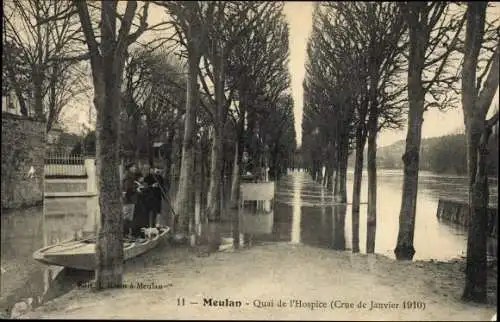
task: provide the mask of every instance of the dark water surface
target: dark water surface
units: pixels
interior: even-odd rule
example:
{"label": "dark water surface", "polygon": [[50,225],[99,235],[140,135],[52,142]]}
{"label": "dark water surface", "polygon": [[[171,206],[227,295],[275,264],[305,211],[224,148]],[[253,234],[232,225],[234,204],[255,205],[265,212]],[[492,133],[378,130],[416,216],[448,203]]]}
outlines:
{"label": "dark water surface", "polygon": [[[262,227],[253,238],[254,242],[276,241],[307,244],[313,246],[336,249],[352,249],[351,205],[334,205],[332,193],[314,181],[304,172],[294,171],[277,183],[275,209],[273,218],[268,218],[267,228]],[[414,239],[414,246],[416,250],[414,260],[449,260],[466,255],[466,229],[438,221],[436,214],[439,197],[463,199],[467,196],[467,181],[466,177],[450,176],[439,176],[422,170],[419,177],[419,188]],[[403,174],[398,170],[378,170],[377,205],[377,226],[375,252],[395,259],[393,251],[396,243],[399,224],[399,212],[401,207]],[[367,188],[365,171],[361,193],[360,226],[360,253],[366,253]],[[497,184],[495,179],[490,186],[490,205],[497,206]],[[353,172],[349,170],[347,183],[348,203],[352,203],[352,192]]]}
{"label": "dark water surface", "polygon": [[[45,210],[41,207],[4,213],[1,217],[1,279],[0,308],[3,317],[10,316],[13,305],[18,308],[36,306],[73,288],[77,282],[91,278],[91,273],[66,269],[41,264],[32,259],[33,252],[41,247],[66,240],[83,230],[92,231],[97,220],[97,197],[91,198],[54,198],[45,200]],[[336,249],[351,249],[351,205],[334,205],[331,193],[315,182],[305,172],[293,171],[276,183],[275,205],[272,214],[248,216],[240,219],[241,241],[251,239],[253,244],[265,242],[287,242]],[[466,177],[440,176],[421,171],[420,177],[414,243],[416,251],[415,259],[428,259],[447,260],[466,255],[466,233],[464,229],[439,222],[436,216],[437,204],[440,196],[459,198],[466,196]],[[378,170],[376,253],[394,258],[393,252],[398,232],[398,217],[401,204],[402,170],[386,171]],[[216,225],[216,238],[221,238],[224,247],[232,242],[231,222]],[[365,253],[366,235],[366,204],[362,204],[360,214],[360,250]],[[490,186],[491,204],[497,204],[497,181]],[[348,174],[348,202],[352,201],[352,170]],[[367,202],[366,176],[365,172],[360,201]],[[227,206],[226,217],[230,218],[231,210]],[[201,231],[207,231],[206,226],[201,226]]]}
{"label": "dark water surface", "polygon": [[91,272],[78,271],[56,266],[50,266],[39,263],[32,258],[33,252],[43,247],[69,239],[81,228],[89,217],[87,209],[88,200],[72,198],[64,199],[46,199],[44,207],[37,207],[3,213],[1,217],[1,240],[0,313],[2,317],[15,317],[19,313],[61,295],[70,290],[80,281],[90,278]]}

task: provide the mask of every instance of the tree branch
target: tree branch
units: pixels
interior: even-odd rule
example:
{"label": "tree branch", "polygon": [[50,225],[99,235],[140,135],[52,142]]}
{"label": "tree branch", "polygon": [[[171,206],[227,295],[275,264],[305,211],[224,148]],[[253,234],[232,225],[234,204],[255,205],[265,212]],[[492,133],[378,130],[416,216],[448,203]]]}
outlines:
{"label": "tree branch", "polygon": [[[143,7],[143,12],[140,18],[140,22],[138,28],[134,33],[127,35],[126,44],[129,45],[133,43],[146,31],[148,27],[148,22],[147,24],[149,6],[150,2],[149,1],[145,1],[145,3]],[[129,30],[130,32],[130,27]]]}
{"label": "tree branch", "polygon": [[497,45],[497,49],[495,53],[492,58],[493,61],[491,65],[489,73],[486,80],[483,88],[480,93],[478,97],[477,104],[478,108],[486,115],[487,114],[494,96],[497,90],[499,83],[499,79],[500,57],[500,41]]}
{"label": "tree branch", "polygon": [[89,13],[88,8],[86,2],[81,1],[77,0],[73,0],[73,3],[76,5],[83,31],[89,51],[91,65],[98,69],[102,65],[101,61],[102,57],[100,53],[99,46],[96,40]]}
{"label": "tree branch", "polygon": [[[116,48],[118,56],[121,56],[128,46],[128,41],[129,34],[131,27],[137,8],[137,1],[128,1],[126,9],[122,19],[121,20],[121,24],[117,39],[117,43]],[[147,7],[149,6],[149,2],[146,2],[144,6],[146,14],[145,16],[147,20]],[[141,27],[142,25],[142,18],[141,20]]]}

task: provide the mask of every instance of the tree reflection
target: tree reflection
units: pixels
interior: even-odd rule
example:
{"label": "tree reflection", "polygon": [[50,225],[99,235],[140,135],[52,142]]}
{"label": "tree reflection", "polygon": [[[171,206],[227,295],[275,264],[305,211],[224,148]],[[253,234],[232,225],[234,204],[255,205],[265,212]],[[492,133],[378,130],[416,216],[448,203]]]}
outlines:
{"label": "tree reflection", "polygon": [[347,205],[337,205],[332,207],[332,215],[333,219],[332,223],[333,227],[333,243],[332,247],[336,250],[346,250],[345,227],[345,220],[347,209]]}

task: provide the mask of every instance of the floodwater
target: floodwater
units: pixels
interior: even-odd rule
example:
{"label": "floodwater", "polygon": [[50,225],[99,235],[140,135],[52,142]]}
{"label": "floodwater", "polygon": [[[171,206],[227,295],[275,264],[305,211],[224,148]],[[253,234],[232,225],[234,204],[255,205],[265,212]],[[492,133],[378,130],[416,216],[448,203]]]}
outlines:
{"label": "floodwater", "polygon": [[[91,273],[40,264],[32,259],[33,252],[39,248],[69,239],[83,230],[92,232],[96,223],[97,197],[89,198],[53,198],[45,200],[45,210],[41,207],[4,213],[1,217],[1,272],[0,317],[8,317],[28,307],[34,307],[75,287],[77,282],[91,278]],[[351,249],[351,205],[334,205],[331,193],[314,181],[305,172],[293,171],[276,183],[274,210],[270,214],[246,216],[240,219],[239,231],[244,243],[250,241],[249,245],[267,242],[284,242],[336,249]],[[414,259],[426,259],[447,260],[466,255],[466,233],[463,229],[438,221],[436,215],[438,199],[442,196],[461,198],[466,194],[466,177],[440,176],[421,171],[420,177],[414,243],[416,251]],[[376,253],[394,258],[393,250],[397,239],[399,210],[401,205],[402,171],[396,170],[386,171],[378,170]],[[366,204],[362,204],[360,211],[360,252],[366,252]],[[218,225],[217,235],[226,246],[232,242],[231,222]],[[490,185],[490,197],[492,205],[497,203],[497,181]],[[351,170],[348,174],[348,202],[352,201],[352,186],[353,174]],[[361,202],[367,201],[366,173],[364,173]],[[231,218],[231,210],[226,206],[225,218]]]}
{"label": "floodwater", "polygon": [[[277,209],[275,213],[276,219],[282,225],[291,221],[289,237],[283,240],[317,246],[352,250],[351,217],[351,205],[341,205],[331,206],[334,202],[331,194],[304,172],[295,172],[279,182],[276,194]],[[422,171],[419,178],[419,188],[414,238],[415,260],[449,260],[466,254],[466,232],[463,228],[439,221],[436,216],[439,197],[464,198],[467,194],[467,178],[454,176],[440,176]],[[399,223],[399,212],[401,207],[403,174],[398,170],[385,171],[379,169],[377,179],[377,224],[375,252],[394,258],[393,251],[396,245]],[[367,174],[365,171],[361,195],[360,220],[360,252],[366,252],[367,190]],[[498,198],[496,181],[490,185],[490,204],[495,206]],[[353,172],[349,170],[347,184],[348,203],[352,203],[352,192]],[[291,215],[291,219],[286,217]]]}
{"label": "floodwater", "polygon": [[40,248],[72,238],[75,233],[79,233],[87,224],[95,208],[96,198],[66,198],[62,199],[44,199],[44,206],[12,211],[1,214],[1,236],[0,317],[14,317],[30,308],[36,307],[42,303],[61,295],[75,287],[77,283],[91,277],[92,272],[80,271],[54,266],[45,265],[36,261],[32,258],[33,252]]}

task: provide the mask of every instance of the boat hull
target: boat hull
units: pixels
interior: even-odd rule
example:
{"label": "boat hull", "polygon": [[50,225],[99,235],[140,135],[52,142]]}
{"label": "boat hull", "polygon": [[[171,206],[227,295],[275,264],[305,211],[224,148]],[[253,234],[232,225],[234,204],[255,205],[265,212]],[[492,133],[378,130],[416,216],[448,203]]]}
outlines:
{"label": "boat hull", "polygon": [[[75,241],[73,240],[54,245],[48,246],[38,250],[33,254],[33,258],[38,261],[48,265],[52,265],[61,266],[84,270],[95,270],[96,266],[95,241]],[[146,239],[129,242],[124,242],[124,259],[125,261],[138,256],[156,247],[169,236],[170,227],[161,228],[159,234],[150,239]]]}

